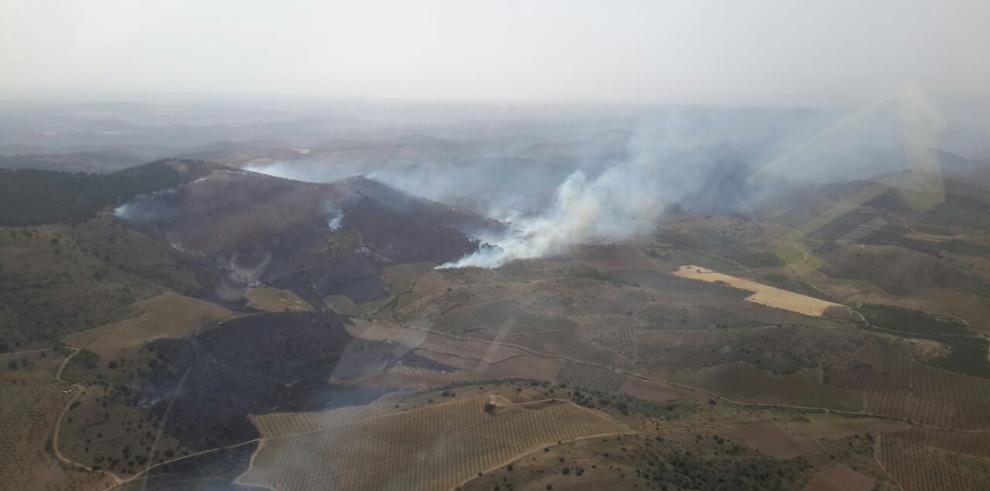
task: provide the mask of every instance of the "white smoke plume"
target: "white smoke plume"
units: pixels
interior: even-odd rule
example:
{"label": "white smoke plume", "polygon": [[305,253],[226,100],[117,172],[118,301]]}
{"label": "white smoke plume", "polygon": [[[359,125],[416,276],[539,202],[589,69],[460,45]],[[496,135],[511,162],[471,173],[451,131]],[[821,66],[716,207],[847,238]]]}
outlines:
{"label": "white smoke plume", "polygon": [[569,247],[580,243],[624,240],[653,232],[660,216],[668,206],[697,191],[714,169],[714,161],[685,151],[684,146],[675,146],[671,140],[671,120],[665,120],[663,124],[641,129],[630,142],[631,158],[606,169],[592,178],[582,170],[576,170],[556,189],[554,203],[542,213],[527,217],[508,216],[496,217],[511,223],[509,230],[500,236],[478,238],[488,244],[475,253],[453,262],[442,264],[440,268],[474,267],[495,268],[513,260],[533,258],[565,252]]}
{"label": "white smoke plume", "polygon": [[328,227],[331,232],[335,232],[339,230],[343,224],[344,212],[329,202],[325,202],[323,205],[324,216]]}

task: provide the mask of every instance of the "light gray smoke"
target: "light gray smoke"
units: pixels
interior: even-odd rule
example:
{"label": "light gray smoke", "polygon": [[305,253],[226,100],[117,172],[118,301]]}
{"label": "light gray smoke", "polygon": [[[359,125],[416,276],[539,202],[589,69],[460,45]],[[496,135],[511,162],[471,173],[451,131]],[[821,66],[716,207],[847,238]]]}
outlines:
{"label": "light gray smoke", "polygon": [[328,201],[323,203],[323,212],[328,227],[331,232],[335,232],[339,230],[343,224],[344,212]]}
{"label": "light gray smoke", "polygon": [[579,169],[570,174],[556,190],[554,201],[548,209],[534,216],[522,217],[510,215],[494,217],[512,224],[507,232],[498,236],[478,237],[489,245],[459,260],[445,264],[440,268],[472,267],[495,268],[511,260],[533,258],[565,252],[568,247],[580,243],[623,240],[654,232],[659,217],[667,207],[697,192],[715,169],[716,163],[703,152],[693,153],[682,144],[674,144],[680,131],[678,118],[666,118],[642,126],[629,143],[630,158],[610,167],[593,177]]}

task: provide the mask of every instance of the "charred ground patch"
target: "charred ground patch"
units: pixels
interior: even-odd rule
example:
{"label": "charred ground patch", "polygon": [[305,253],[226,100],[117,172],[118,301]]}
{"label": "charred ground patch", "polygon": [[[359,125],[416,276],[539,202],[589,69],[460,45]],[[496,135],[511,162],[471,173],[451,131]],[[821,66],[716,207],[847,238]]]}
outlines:
{"label": "charred ground patch", "polygon": [[[156,463],[170,458],[156,442],[176,441],[187,453],[238,444],[259,436],[247,416],[277,411],[312,411],[366,403],[389,391],[385,388],[328,383],[331,378],[344,379],[363,376],[411,356],[410,364],[422,362],[401,344],[369,341],[351,337],[344,328],[344,319],[332,313],[295,312],[261,314],[232,320],[189,338],[156,340],[120,359],[104,360],[90,353],[65,370],[72,379],[97,386],[102,396],[91,401],[91,409],[80,407],[81,414],[127,411],[144,424],[115,430],[95,424],[68,428],[69,434],[99,450],[104,462],[117,461],[125,473],[129,461]],[[97,458],[87,451],[83,458]],[[116,434],[112,441],[100,442]]]}

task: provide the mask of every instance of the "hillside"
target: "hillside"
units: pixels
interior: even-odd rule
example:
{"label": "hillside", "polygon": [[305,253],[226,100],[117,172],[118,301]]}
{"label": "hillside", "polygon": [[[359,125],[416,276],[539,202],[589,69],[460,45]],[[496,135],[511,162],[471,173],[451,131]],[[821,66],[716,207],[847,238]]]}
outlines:
{"label": "hillside", "polygon": [[383,267],[390,264],[427,262],[437,264],[463,256],[478,246],[466,233],[500,225],[441,204],[412,196],[366,178],[353,178],[326,184],[303,183],[244,171],[224,169],[179,188],[141,196],[117,209],[120,217],[188,254],[204,256],[219,264],[226,274],[216,294],[227,301],[239,299],[247,286],[261,283],[291,290],[311,304],[322,304],[328,295],[344,295],[358,302],[383,298],[387,290],[379,277]]}
{"label": "hillside", "polygon": [[92,216],[105,207],[119,204],[140,194],[166,189],[198,178],[206,171],[206,167],[197,161],[163,160],[107,174],[77,173],[31,169],[9,170],[0,169],[0,225],[26,225],[81,220]]}

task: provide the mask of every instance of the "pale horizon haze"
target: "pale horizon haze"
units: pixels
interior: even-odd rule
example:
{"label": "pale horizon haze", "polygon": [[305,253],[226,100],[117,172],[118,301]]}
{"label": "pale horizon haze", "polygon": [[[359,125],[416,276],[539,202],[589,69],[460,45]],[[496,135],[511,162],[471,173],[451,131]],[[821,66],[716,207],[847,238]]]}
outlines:
{"label": "pale horizon haze", "polygon": [[180,92],[445,101],[511,101],[549,103],[754,104],[805,105],[858,104],[886,96],[905,83],[916,83],[930,93],[950,99],[986,101],[990,77],[990,2],[961,0],[850,1],[535,1],[315,2],[299,0],[278,1],[1,0],[0,5],[0,96],[16,98],[19,94]]}

